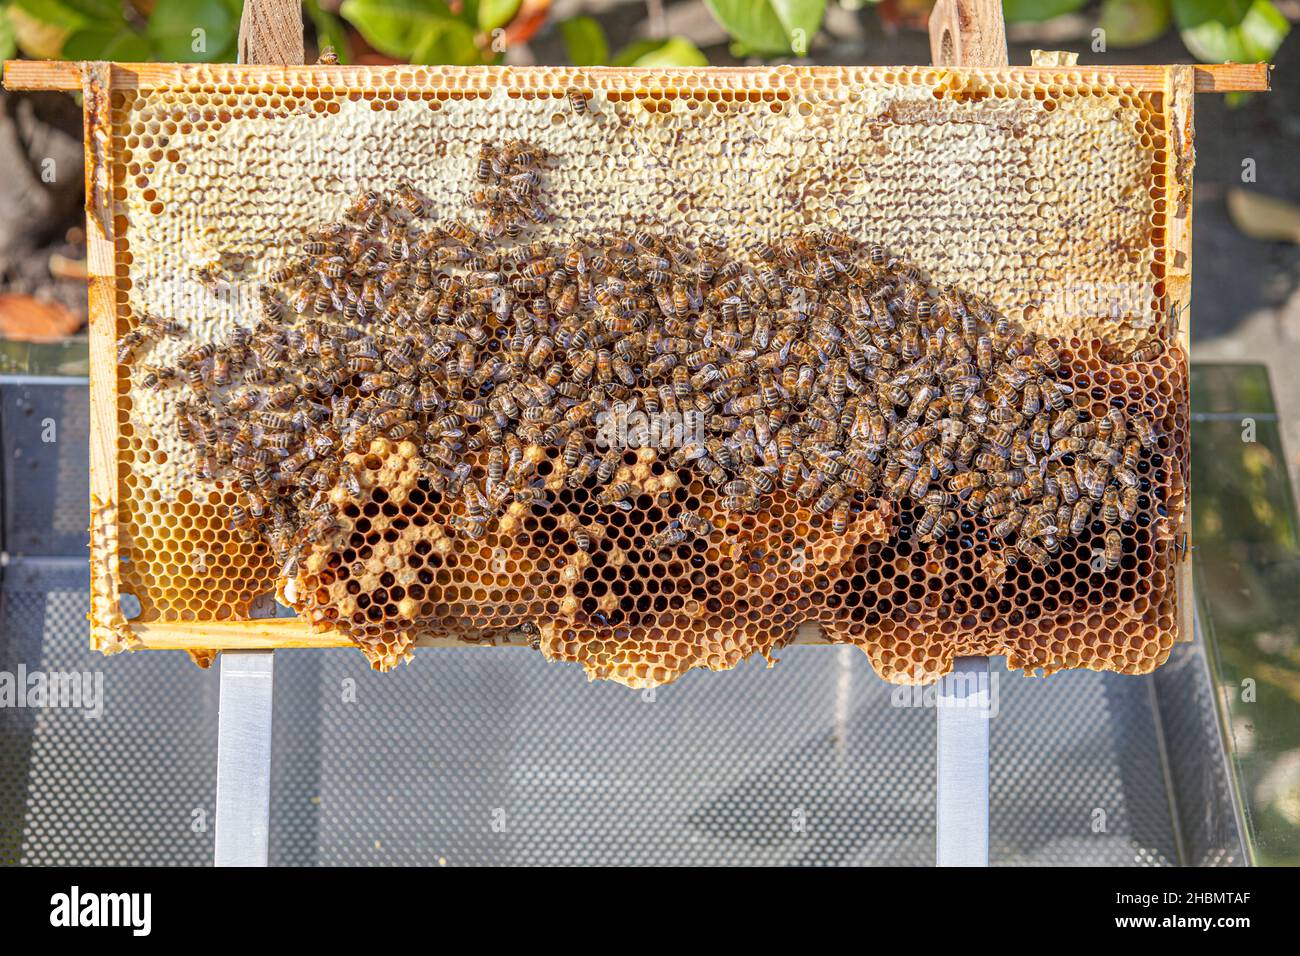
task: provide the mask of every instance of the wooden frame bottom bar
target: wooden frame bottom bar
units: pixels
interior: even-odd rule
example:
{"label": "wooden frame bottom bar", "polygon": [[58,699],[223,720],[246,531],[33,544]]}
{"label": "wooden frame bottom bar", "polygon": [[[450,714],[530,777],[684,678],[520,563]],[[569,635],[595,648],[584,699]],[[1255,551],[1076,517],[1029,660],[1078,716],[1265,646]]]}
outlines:
{"label": "wooden frame bottom bar", "polygon": [[[255,650],[289,648],[327,648],[356,646],[345,635],[337,631],[316,632],[305,622],[295,618],[217,622],[141,624],[132,626],[132,633],[140,641],[139,649],[162,650],[188,650],[199,648],[214,650]],[[492,642],[471,641],[452,636],[424,637],[416,641],[416,647],[528,647],[530,638],[520,630],[496,637]],[[804,645],[830,645],[817,624],[806,624],[799,627],[794,643]]]}

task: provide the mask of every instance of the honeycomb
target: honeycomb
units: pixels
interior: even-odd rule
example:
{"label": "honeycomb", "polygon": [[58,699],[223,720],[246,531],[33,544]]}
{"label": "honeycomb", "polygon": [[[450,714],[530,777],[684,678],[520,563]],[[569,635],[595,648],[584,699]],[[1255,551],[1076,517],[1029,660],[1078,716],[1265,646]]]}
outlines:
{"label": "honeycomb", "polygon": [[[829,639],[862,645],[879,675],[892,681],[924,681],[946,670],[953,654],[1007,654],[1010,666],[1047,673],[1072,666],[1142,674],[1165,660],[1172,646],[1175,621],[1172,548],[1162,547],[1171,513],[1159,489],[1178,511],[1182,488],[1171,449],[1186,424],[1173,410],[1184,381],[1176,354],[1162,355],[1147,372],[1102,360],[1103,343],[1073,339],[1061,345],[1068,364],[1060,370],[1093,415],[1137,401],[1174,428],[1137,467],[1144,496],[1113,566],[1105,559],[1105,524],[1097,514],[1043,566],[991,540],[988,520],[966,516],[946,540],[924,543],[918,530],[925,508],[872,500],[837,534],[828,516],[778,490],[757,514],[736,514],[720,507],[719,494],[702,481],[679,482],[671,471],[641,479],[647,495],[668,489],[668,501],[624,514],[585,490],[557,492],[563,511],[509,514],[481,541],[462,540],[447,530],[451,504],[421,489],[415,467],[418,445],[381,438],[349,457],[360,478],[360,495],[333,490],[343,530],[329,542],[313,549],[281,596],[320,627],[344,625],[381,670],[406,658],[418,631],[455,631],[483,640],[500,628],[530,628],[547,659],[579,661],[591,675],[642,687],[667,683],[695,665],[725,670],[755,651],[768,655],[813,621]],[[674,507],[699,513],[714,530],[666,553],[648,546]],[[625,468],[663,468],[648,450],[626,452]],[[600,539],[590,553],[577,548],[572,531],[581,523]]]}
{"label": "honeycomb", "polygon": [[[258,310],[255,294],[319,223],[341,217],[362,183],[387,192],[413,182],[440,219],[458,214],[483,141],[533,140],[558,159],[548,173],[550,219],[535,234],[560,243],[617,226],[726,237],[738,249],[808,229],[831,228],[905,249],[937,285],[961,285],[1025,329],[1050,337],[1078,408],[1099,419],[1112,407],[1143,412],[1160,437],[1139,467],[1144,505],[1126,528],[1118,562],[1107,560],[1104,526],[1094,520],[1042,565],[992,544],[980,519],[965,520],[937,544],[918,533],[922,507],[867,500],[837,534],[831,518],[777,489],[752,514],[720,509],[716,490],[630,450],[620,466],[713,529],[667,550],[646,547],[665,528],[663,508],[621,510],[576,491],[564,508],[511,514],[477,540],[441,531],[447,518],[413,473],[413,443],[380,438],[351,454],[362,495],[334,500],[344,519],[368,522],[357,541],[345,534],[308,553],[285,581],[271,549],[231,525],[243,496],[231,482],[198,480],[196,451],[174,434],[175,394],[145,387],[134,353],[116,363],[116,507],[98,501],[91,545],[97,558],[92,640],[108,651],[197,623],[249,621],[255,601],[273,591],[303,611],[304,626],[334,628],[346,617],[374,665],[387,668],[434,635],[490,642],[522,629],[549,659],[581,662],[588,674],[642,687],[668,682],[692,667],[727,668],[756,651],[768,658],[810,624],[827,640],[860,645],[881,677],[902,682],[933,680],[960,654],[1007,654],[1010,666],[1049,673],[1065,666],[1145,673],[1164,661],[1178,632],[1177,548],[1187,482],[1187,354],[1165,329],[1172,309],[1165,283],[1166,204],[1174,183],[1164,95],[1127,88],[1103,72],[961,74],[926,68],[762,71],[296,70],[250,83],[238,70],[186,67],[179,82],[112,88],[104,112],[115,275],[116,340],[128,340],[148,315],[180,316],[185,332],[161,337],[147,352],[148,363],[173,363],[189,350],[226,340]],[[1132,361],[1134,346],[1157,337],[1168,345],[1150,361]],[[115,603],[118,593],[135,595],[141,612],[128,623]],[[597,539],[589,551],[574,547],[579,532]],[[572,109],[575,89],[588,108]]]}

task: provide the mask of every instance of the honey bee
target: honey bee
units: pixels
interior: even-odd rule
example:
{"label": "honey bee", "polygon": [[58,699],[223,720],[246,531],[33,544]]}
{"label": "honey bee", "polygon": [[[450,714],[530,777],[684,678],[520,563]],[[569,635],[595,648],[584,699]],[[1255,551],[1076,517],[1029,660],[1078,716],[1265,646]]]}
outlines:
{"label": "honey bee", "polygon": [[1011,442],[1009,462],[1012,468],[1021,469],[1032,463],[1033,456],[1030,447],[1030,439],[1022,432],[1014,435]]}
{"label": "honey bee", "polygon": [[625,503],[630,509],[630,502],[627,500],[632,493],[632,485],[626,481],[621,481],[604,488],[597,499],[600,504],[620,507]]}
{"label": "honey bee", "polygon": [[202,286],[210,290],[217,288],[223,281],[220,262],[214,262],[201,265],[194,269],[194,276]]}
{"label": "honey bee", "polygon": [[1142,446],[1147,449],[1151,449],[1157,446],[1160,437],[1150,419],[1143,415],[1137,415],[1132,419],[1131,423]]}
{"label": "honey bee", "polygon": [[[947,488],[950,493],[959,495],[964,492],[978,489],[984,486],[988,478],[982,471],[976,470],[959,473],[949,478],[947,482]],[[1003,463],[998,458],[998,467]]]}
{"label": "honey bee", "polygon": [[1122,539],[1118,530],[1111,529],[1106,532],[1104,539],[1103,555],[1102,555],[1106,570],[1111,571],[1115,570],[1121,562],[1123,550]]}
{"label": "honey bee", "polygon": [[260,286],[257,292],[259,301],[264,319],[276,324],[282,323],[288,317],[288,307],[283,299],[271,289],[265,286]]}
{"label": "honey bee", "polygon": [[1042,566],[1047,564],[1050,559],[1050,554],[1044,547],[1031,539],[1025,538],[1017,541],[1016,548],[1035,565]]}
{"label": "honey bee", "polygon": [[1139,485],[1140,480],[1137,474],[1130,468],[1127,465],[1121,464],[1112,467],[1111,474],[1119,489],[1134,489]]}
{"label": "honey bee", "polygon": [[456,219],[441,228],[447,237],[464,246],[472,248],[476,247],[480,241],[480,237],[477,231],[462,219]]}
{"label": "honey bee", "polygon": [[833,510],[831,519],[832,529],[835,534],[840,535],[844,534],[847,530],[851,511],[851,503],[847,500],[842,500],[835,505]]}
{"label": "honey bee", "polygon": [[[284,284],[303,272],[305,265],[304,260],[294,260],[279,267],[270,274],[270,281],[275,284]],[[263,286],[258,289],[259,295],[264,291],[271,292]]]}
{"label": "honey bee", "polygon": [[649,549],[653,551],[662,551],[676,546],[686,541],[690,534],[677,522],[673,522],[667,527],[653,535],[648,542]]}
{"label": "honey bee", "polygon": [[1041,379],[1039,385],[1042,398],[1045,405],[1053,411],[1061,411],[1067,407],[1071,390],[1069,386],[1054,381],[1050,379]]}
{"label": "honey bee", "polygon": [[489,182],[493,175],[493,161],[495,157],[495,149],[489,144],[485,143],[480,146],[476,167],[476,179],[480,182]]}
{"label": "honey bee", "polygon": [[1046,340],[1040,339],[1033,344],[1033,353],[1037,359],[1048,370],[1054,372],[1060,368],[1060,355]]}
{"label": "honey bee", "polygon": [[571,537],[576,547],[583,552],[591,552],[592,540],[589,532],[585,525],[580,522],[575,521],[574,527],[570,531]]}
{"label": "honey bee", "polygon": [[1124,359],[1124,363],[1149,363],[1160,357],[1165,350],[1165,342],[1157,336],[1151,336],[1138,343]]}
{"label": "honey bee", "polygon": [[230,513],[228,521],[228,525],[232,531],[241,532],[247,528],[250,522],[250,517],[245,508],[238,504],[230,505]]}
{"label": "honey bee", "polygon": [[159,391],[164,387],[176,381],[180,377],[177,368],[149,365],[145,365],[141,367],[145,373],[141,381],[142,387],[154,391]]}
{"label": "honey bee", "polygon": [[487,515],[467,515],[453,514],[449,520],[452,528],[472,540],[479,540],[486,536],[488,528],[489,520]]}
{"label": "honey bee", "polygon": [[1026,516],[1024,511],[1018,507],[1009,509],[990,529],[990,533],[993,537],[1005,539],[1016,533],[1024,522]]}
{"label": "honey bee", "polygon": [[213,386],[223,387],[229,383],[230,361],[230,355],[226,352],[220,352],[213,356],[211,374]]}
{"label": "honey bee", "polygon": [[1081,497],[1073,506],[1069,527],[1072,534],[1077,535],[1082,534],[1087,525],[1093,511],[1093,501]]}
{"label": "honey bee", "polygon": [[[353,221],[361,221],[379,209],[383,207],[384,201],[383,196],[376,190],[367,190],[358,194],[344,213],[345,219]],[[309,255],[312,250],[308,249]]]}
{"label": "honey bee", "polygon": [[530,487],[521,487],[514,490],[513,495],[515,502],[528,505],[546,505],[549,501],[546,491],[542,488]]}
{"label": "honey bee", "polygon": [[729,512],[751,512],[757,510],[759,503],[757,496],[750,495],[746,496],[724,496],[719,501],[719,507],[723,510]]}
{"label": "honey bee", "polygon": [[1074,430],[1081,419],[1078,412],[1071,407],[1063,410],[1056,416],[1048,430],[1049,438],[1055,441],[1071,436],[1078,438],[1085,437],[1081,435],[1074,435]]}
{"label": "honey bee", "polygon": [[432,210],[432,202],[424,196],[410,183],[403,181],[398,185],[396,190],[398,205],[413,217],[420,218],[425,218],[429,216]]}
{"label": "honey bee", "polygon": [[1073,475],[1069,469],[1061,469],[1053,474],[1057,481],[1061,497],[1065,504],[1073,505],[1080,498],[1080,491]]}
{"label": "honey bee", "polygon": [[1137,514],[1139,507],[1139,490],[1135,487],[1126,487],[1120,492],[1119,513],[1121,520],[1126,522],[1132,520]]}
{"label": "honey bee", "polygon": [[694,512],[686,511],[679,514],[677,519],[683,528],[690,534],[696,537],[708,537],[714,530],[712,525],[704,518]]}

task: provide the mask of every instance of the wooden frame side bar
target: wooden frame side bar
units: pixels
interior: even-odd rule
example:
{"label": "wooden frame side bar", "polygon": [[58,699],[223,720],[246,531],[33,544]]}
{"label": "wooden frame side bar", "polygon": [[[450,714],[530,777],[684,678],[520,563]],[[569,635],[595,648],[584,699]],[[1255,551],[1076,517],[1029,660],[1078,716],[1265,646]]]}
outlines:
{"label": "wooden frame side bar", "polygon": [[[1194,81],[1187,66],[1170,69],[1165,97],[1167,156],[1165,174],[1167,183],[1164,274],[1168,313],[1175,319],[1174,339],[1181,347],[1190,378],[1190,334],[1192,294],[1192,251],[1194,143]],[[1192,641],[1194,604],[1191,541],[1192,527],[1190,501],[1192,476],[1188,473],[1183,491],[1183,510],[1179,526],[1170,529],[1171,537],[1168,546],[1174,550],[1176,564],[1174,568],[1178,616],[1177,639],[1181,642]]]}

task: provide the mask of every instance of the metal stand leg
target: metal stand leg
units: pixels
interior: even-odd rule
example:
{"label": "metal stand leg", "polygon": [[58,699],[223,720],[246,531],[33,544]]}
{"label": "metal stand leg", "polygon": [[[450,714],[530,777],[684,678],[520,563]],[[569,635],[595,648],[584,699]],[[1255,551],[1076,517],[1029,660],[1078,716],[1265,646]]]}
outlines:
{"label": "metal stand leg", "polygon": [[215,865],[220,866],[266,866],[268,862],[269,815],[273,684],[273,651],[228,651],[221,654],[221,671],[215,836]]}
{"label": "metal stand leg", "polygon": [[966,657],[956,659],[952,672],[940,680],[937,702],[937,866],[988,866],[990,669],[988,658]]}

